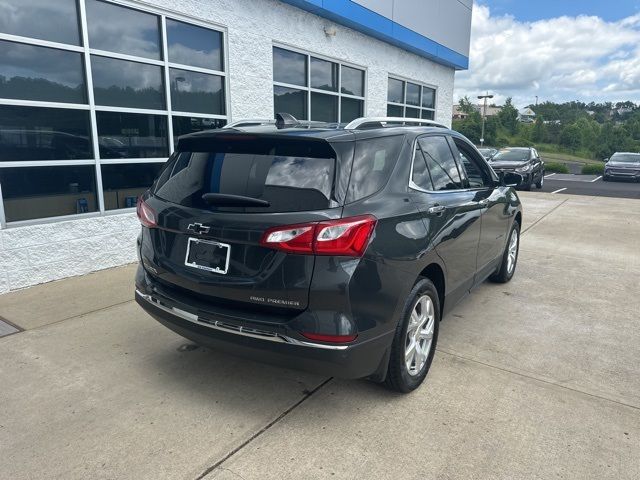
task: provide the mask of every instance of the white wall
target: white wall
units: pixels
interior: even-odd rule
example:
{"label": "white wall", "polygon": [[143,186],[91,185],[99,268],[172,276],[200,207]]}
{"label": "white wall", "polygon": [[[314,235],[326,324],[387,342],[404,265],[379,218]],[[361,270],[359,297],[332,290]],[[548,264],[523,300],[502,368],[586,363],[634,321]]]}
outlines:
{"label": "white wall", "polygon": [[[437,120],[450,125],[453,99],[454,70],[331,22],[325,19],[275,0],[156,0],[140,4],[156,6],[228,28],[231,119],[273,117],[272,48],[274,41],[319,54],[367,67],[367,93],[366,114],[379,116],[386,115],[387,79],[390,74],[437,86]],[[128,213],[0,230],[0,293],[69,276],[80,274],[136,261],[135,242],[139,229],[135,214]],[[336,26],[337,35],[327,39],[323,28],[328,25]]]}

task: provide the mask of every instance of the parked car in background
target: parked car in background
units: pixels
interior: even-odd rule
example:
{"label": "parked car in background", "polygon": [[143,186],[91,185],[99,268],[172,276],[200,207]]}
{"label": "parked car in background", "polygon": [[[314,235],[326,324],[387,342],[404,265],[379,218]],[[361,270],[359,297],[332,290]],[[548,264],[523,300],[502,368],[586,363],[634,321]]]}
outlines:
{"label": "parked car in background", "polygon": [[510,147],[501,149],[491,158],[491,165],[497,173],[515,172],[522,176],[522,181],[518,186],[524,190],[530,190],[534,184],[539,190],[543,187],[545,171],[544,164],[535,148],[525,147]]}
{"label": "parked car in background", "polygon": [[606,162],[603,177],[603,181],[609,181],[613,179],[628,179],[638,181],[640,181],[640,153],[621,152],[617,152]]}
{"label": "parked car in background", "polygon": [[493,157],[498,151],[497,149],[493,148],[479,148],[478,151],[482,154],[485,159],[485,160],[490,161]]}
{"label": "parked car in background", "polygon": [[166,327],[200,344],[258,360],[343,378],[368,377],[404,393],[417,388],[426,376],[434,356],[441,317],[472,289],[488,278],[505,283],[515,274],[523,212],[517,195],[507,182],[521,180],[519,175],[509,174],[501,181],[467,138],[435,122],[415,119],[361,118],[343,126],[298,121],[290,115],[280,114],[278,122],[236,126],[184,136],[149,191],[139,201],[137,213],[143,227],[138,242],[140,264],[136,277],[136,302]]}

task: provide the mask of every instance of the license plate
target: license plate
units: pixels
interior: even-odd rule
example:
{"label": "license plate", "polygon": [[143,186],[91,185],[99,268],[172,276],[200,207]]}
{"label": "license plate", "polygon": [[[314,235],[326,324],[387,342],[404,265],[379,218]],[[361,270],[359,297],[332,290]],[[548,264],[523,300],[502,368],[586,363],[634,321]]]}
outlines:
{"label": "license plate", "polygon": [[185,265],[194,268],[210,272],[222,274],[226,274],[229,266],[230,250],[230,245],[209,240],[204,240],[196,238],[189,238],[186,251]]}

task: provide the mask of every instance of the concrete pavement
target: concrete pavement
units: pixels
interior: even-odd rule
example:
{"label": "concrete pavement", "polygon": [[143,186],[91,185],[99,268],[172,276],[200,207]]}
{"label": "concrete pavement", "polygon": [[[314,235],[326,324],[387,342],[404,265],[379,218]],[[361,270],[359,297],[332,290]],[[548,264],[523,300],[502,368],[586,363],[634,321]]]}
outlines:
{"label": "concrete pavement", "polygon": [[132,266],[0,296],[0,315],[27,330],[0,339],[0,479],[200,479],[401,478],[476,479],[584,478],[640,479],[640,331],[637,327],[640,215],[637,200],[555,195],[534,192],[521,194],[526,211],[519,271],[508,285],[485,284],[472,293],[443,322],[435,362],[424,386],[409,396],[396,395],[366,381],[346,382],[258,364],[195,347],[150,319],[131,300]]}

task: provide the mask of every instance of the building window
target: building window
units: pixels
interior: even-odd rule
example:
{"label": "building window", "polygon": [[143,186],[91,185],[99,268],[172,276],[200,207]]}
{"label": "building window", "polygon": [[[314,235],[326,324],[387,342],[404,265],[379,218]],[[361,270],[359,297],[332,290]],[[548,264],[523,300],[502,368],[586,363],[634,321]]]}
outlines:
{"label": "building window", "polygon": [[433,120],[435,117],[436,89],[431,87],[414,82],[389,77],[388,82],[388,95],[387,112],[388,116],[395,117],[418,118]]}
{"label": "building window", "polygon": [[365,70],[308,54],[277,47],[273,47],[274,113],[289,113],[298,119],[329,122],[348,122],[364,115],[365,105]]}
{"label": "building window", "polygon": [[81,214],[93,214],[134,207],[136,197],[149,186],[181,135],[224,126],[227,122],[227,78],[224,55],[225,34],[219,30],[162,14],[146,8],[103,0],[4,0],[0,2],[0,229],[8,223]]}

